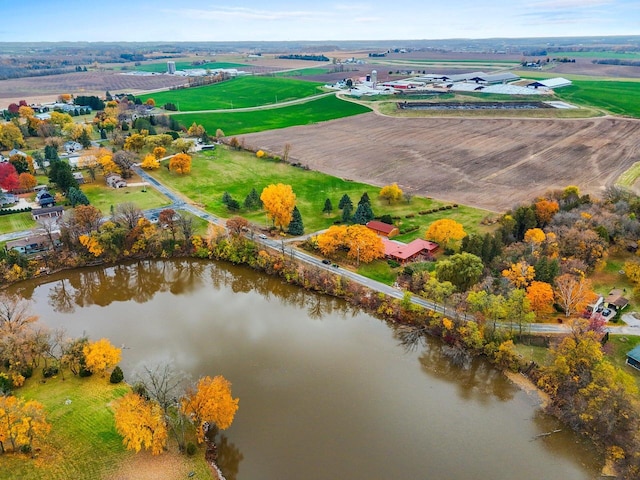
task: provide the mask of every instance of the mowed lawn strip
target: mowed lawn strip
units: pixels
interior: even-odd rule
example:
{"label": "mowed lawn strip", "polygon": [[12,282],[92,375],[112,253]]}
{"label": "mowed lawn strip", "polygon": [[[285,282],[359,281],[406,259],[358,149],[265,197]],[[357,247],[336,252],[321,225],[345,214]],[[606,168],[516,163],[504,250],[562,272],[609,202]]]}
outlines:
{"label": "mowed lawn strip", "polygon": [[28,230],[36,227],[37,225],[30,212],[24,212],[20,213],[17,213],[0,216],[0,234],[10,233],[19,231]]}
{"label": "mowed lawn strip", "polygon": [[[325,229],[341,219],[341,211],[337,208],[343,194],[349,195],[354,205],[354,212],[363,193],[367,192],[375,215],[387,214],[396,217],[402,229],[417,225],[418,229],[403,236],[402,240],[410,240],[422,235],[430,223],[441,218],[454,218],[465,226],[468,232],[482,232],[489,228],[480,225],[481,220],[491,214],[487,211],[463,206],[419,216],[418,212],[437,208],[446,204],[431,199],[415,197],[409,203],[402,201],[390,205],[379,197],[380,188],[327,175],[319,172],[307,170],[271,160],[259,159],[253,154],[220,147],[214,151],[196,155],[193,159],[191,174],[182,176],[169,172],[163,167],[151,173],[160,181],[200,204],[209,212],[227,218],[234,215],[222,202],[222,196],[225,191],[242,204],[254,186],[259,195],[268,184],[282,183],[291,185],[297,198],[297,203],[307,233]],[[263,210],[249,211],[243,210],[237,213],[262,226],[267,226],[267,218]],[[329,216],[322,212],[327,197],[331,200],[334,210]]]}
{"label": "mowed lawn strip", "polygon": [[357,115],[371,111],[368,107],[351,102],[343,101],[331,95],[306,102],[280,108],[250,111],[246,112],[196,113],[174,116],[183,125],[187,127],[194,123],[204,126],[207,132],[214,133],[219,127],[228,136],[277,129],[300,125],[306,125],[346,117]]}
{"label": "mowed lawn strip", "polygon": [[321,93],[322,83],[285,78],[245,76],[215,84],[143,95],[139,97],[143,102],[152,97],[158,107],[168,103],[176,104],[181,112],[254,107],[288,101],[306,97]]}

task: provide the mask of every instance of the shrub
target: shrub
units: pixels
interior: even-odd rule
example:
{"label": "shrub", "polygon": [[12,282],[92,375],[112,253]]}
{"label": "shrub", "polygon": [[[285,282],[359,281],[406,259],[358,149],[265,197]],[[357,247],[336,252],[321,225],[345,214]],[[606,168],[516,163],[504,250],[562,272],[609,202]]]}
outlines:
{"label": "shrub", "polygon": [[415,216],[415,214],[411,213],[413,214],[408,214],[404,217],[407,218],[414,218]]}
{"label": "shrub", "polygon": [[448,209],[452,209],[454,207],[452,205],[448,205],[444,208]]}
{"label": "shrub", "polygon": [[50,378],[58,374],[59,370],[56,366],[50,366],[43,368],[43,377],[46,378]]}
{"label": "shrub", "polygon": [[116,366],[112,372],[110,376],[110,383],[115,384],[119,383],[123,381],[124,377],[122,369],[118,366]]}
{"label": "shrub", "polygon": [[85,367],[87,366],[82,365],[80,368],[79,373],[79,377],[88,377],[92,375],[93,373],[89,370]]}
{"label": "shrub", "polygon": [[195,444],[191,442],[190,441],[187,445],[186,450],[187,455],[192,456],[197,452],[197,448]]}
{"label": "shrub", "polygon": [[144,384],[140,382],[136,382],[132,387],[132,391],[139,396],[147,400],[150,398],[148,394],[147,390]]}
{"label": "shrub", "polygon": [[32,366],[28,366],[21,370],[20,374],[26,379],[31,378],[33,374],[33,368]]}
{"label": "shrub", "polygon": [[402,265],[398,262],[390,259],[390,260],[387,261],[388,265],[392,268],[397,268],[401,266]]}
{"label": "shrub", "polygon": [[0,395],[6,395],[10,394],[13,388],[13,383],[6,374],[0,372]]}

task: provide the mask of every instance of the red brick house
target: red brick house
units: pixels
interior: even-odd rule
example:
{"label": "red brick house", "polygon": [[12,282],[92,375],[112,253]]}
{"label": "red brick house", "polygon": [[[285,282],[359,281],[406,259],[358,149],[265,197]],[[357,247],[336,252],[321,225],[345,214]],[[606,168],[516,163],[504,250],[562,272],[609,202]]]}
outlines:
{"label": "red brick house", "polygon": [[392,259],[401,263],[406,263],[407,261],[411,261],[422,255],[431,256],[438,248],[438,244],[422,239],[416,239],[407,244],[382,238],[385,250],[385,257]]}
{"label": "red brick house", "polygon": [[367,227],[375,232],[379,235],[385,237],[390,238],[399,234],[398,228],[393,225],[388,224],[383,222],[373,220],[367,223],[366,226]]}

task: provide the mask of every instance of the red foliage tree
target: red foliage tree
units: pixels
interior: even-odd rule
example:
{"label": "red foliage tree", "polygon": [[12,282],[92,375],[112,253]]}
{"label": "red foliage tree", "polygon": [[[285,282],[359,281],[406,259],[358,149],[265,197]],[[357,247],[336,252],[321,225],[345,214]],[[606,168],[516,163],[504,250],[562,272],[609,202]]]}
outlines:
{"label": "red foliage tree", "polygon": [[8,162],[0,163],[0,187],[8,191],[12,191],[20,188],[19,179],[17,172],[14,165]]}

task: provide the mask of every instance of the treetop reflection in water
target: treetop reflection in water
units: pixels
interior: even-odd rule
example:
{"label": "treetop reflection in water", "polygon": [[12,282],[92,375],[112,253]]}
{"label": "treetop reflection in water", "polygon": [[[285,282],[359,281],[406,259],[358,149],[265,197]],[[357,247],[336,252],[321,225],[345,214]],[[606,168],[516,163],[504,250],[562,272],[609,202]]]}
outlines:
{"label": "treetop reflection in water", "polygon": [[483,361],[474,360],[467,369],[452,365],[437,341],[429,339],[413,351],[406,351],[388,325],[334,298],[314,294],[244,268],[199,261],[138,262],[114,267],[67,272],[45,278],[46,283],[25,283],[11,288],[34,301],[34,311],[48,327],[64,326],[71,335],[86,333],[93,339],[108,337],[114,345],[124,345],[122,365],[128,380],[143,366],[169,362],[178,370],[189,372],[192,377],[221,374],[230,380],[240,401],[235,421],[227,433],[220,462],[227,479],[358,479],[385,478],[414,480],[419,478],[450,479],[584,480],[598,477],[597,459],[593,452],[576,442],[576,437],[566,431],[532,442],[538,434],[558,428],[556,421],[540,413],[535,400],[517,389]]}

